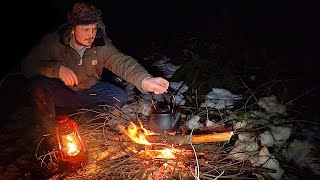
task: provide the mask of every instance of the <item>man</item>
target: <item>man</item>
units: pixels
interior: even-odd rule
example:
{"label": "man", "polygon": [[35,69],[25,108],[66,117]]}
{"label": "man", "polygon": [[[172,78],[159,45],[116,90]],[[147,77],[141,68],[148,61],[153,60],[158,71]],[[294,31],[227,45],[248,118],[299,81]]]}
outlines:
{"label": "man", "polygon": [[161,77],[153,77],[133,58],[122,53],[114,47],[110,39],[106,36],[105,29],[101,16],[101,11],[91,4],[83,2],[76,2],[68,13],[68,22],[55,32],[44,36],[38,45],[34,47],[22,62],[21,67],[22,71],[31,81],[33,97],[40,120],[47,126],[54,122],[55,116],[55,106],[68,107],[66,106],[76,107],[81,106],[81,107],[98,105],[103,104],[120,108],[127,102],[127,92],[121,88],[110,83],[100,81],[103,69],[106,68],[121,78],[134,85],[142,92],[152,92],[156,94],[161,94],[166,92],[169,86],[169,82]]}

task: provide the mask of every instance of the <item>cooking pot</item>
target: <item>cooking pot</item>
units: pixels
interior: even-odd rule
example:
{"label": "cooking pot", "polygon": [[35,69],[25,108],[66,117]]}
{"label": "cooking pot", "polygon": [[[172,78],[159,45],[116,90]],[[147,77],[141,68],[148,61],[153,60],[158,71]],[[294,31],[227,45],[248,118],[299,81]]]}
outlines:
{"label": "cooking pot", "polygon": [[[158,133],[170,133],[174,132],[178,129],[180,125],[180,121],[181,113],[176,111],[174,95],[172,93],[172,100],[168,102],[168,101],[161,103],[158,102],[153,106],[152,111],[149,118],[149,127],[151,131]],[[153,100],[153,95],[152,98]]]}

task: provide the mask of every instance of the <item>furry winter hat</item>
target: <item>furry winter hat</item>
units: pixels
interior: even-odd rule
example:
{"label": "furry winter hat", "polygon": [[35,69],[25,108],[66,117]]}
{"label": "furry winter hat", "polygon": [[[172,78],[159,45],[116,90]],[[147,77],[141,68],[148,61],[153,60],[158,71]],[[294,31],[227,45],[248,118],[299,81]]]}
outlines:
{"label": "furry winter hat", "polygon": [[67,16],[67,18],[69,25],[73,26],[82,25],[95,24],[100,24],[98,23],[102,22],[101,11],[98,9],[93,5],[87,2],[76,2],[68,13]]}

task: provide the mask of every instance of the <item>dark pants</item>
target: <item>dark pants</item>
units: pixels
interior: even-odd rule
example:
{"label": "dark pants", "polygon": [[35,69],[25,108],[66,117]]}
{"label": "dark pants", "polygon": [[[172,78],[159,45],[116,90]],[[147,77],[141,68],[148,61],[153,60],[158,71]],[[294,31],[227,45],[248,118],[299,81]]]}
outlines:
{"label": "dark pants", "polygon": [[[100,105],[106,105],[111,106],[116,108],[120,108],[126,104],[127,100],[127,92],[122,88],[110,83],[106,82],[100,82],[88,89],[81,90],[75,91],[66,86],[60,79],[54,78],[50,78],[43,76],[38,76],[38,77],[31,79],[31,89],[32,99],[34,100],[35,110],[38,117],[43,124],[51,123],[54,122],[56,114],[55,112],[56,106],[63,107],[97,107]],[[48,124],[47,126],[52,126]]]}

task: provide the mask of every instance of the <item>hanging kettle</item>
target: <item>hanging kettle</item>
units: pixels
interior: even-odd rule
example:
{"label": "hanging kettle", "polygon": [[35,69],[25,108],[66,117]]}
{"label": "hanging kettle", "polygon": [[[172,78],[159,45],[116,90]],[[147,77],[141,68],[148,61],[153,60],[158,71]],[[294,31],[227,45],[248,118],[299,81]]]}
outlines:
{"label": "hanging kettle", "polygon": [[[153,105],[152,111],[149,118],[149,127],[151,131],[158,133],[170,133],[174,132],[178,129],[180,125],[180,121],[181,113],[176,111],[176,107],[174,95],[172,93],[168,93],[172,95],[172,99],[168,101],[164,95],[163,96],[166,101],[161,103],[162,102],[153,103],[154,107]],[[152,99],[153,101],[153,97],[152,95]]]}

